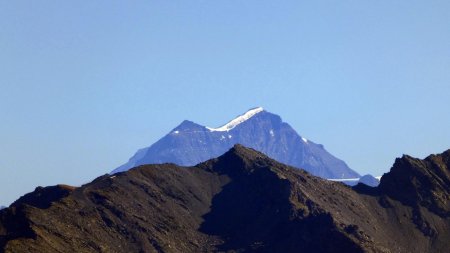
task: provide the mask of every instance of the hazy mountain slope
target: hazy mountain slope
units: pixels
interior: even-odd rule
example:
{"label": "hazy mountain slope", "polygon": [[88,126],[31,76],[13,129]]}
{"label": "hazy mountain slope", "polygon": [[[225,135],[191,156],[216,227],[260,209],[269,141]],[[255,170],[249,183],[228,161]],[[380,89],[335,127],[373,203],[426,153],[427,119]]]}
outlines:
{"label": "hazy mountain slope", "polygon": [[[0,211],[0,248],[7,252],[215,252],[223,251],[234,252],[446,252],[450,246],[449,187],[448,179],[450,151],[421,160],[404,157],[397,161],[390,173],[384,175],[379,188],[373,188],[362,185],[350,188],[340,183],[324,180],[297,169],[279,163],[255,151],[238,145],[222,156],[194,167],[182,167],[172,164],[142,166],[123,173],[99,177],[91,183],[75,189],[65,186],[40,188],[16,201],[11,207]],[[392,182],[403,182],[404,178],[411,178],[414,183],[400,187],[393,187]]]}
{"label": "hazy mountain slope", "polygon": [[324,178],[352,178],[359,177],[358,173],[350,169],[343,161],[338,159],[325,150],[323,145],[317,144],[300,136],[290,125],[282,121],[280,116],[265,111],[261,108],[255,108],[240,116],[219,128],[209,128],[186,120],[168,134],[154,144],[147,148],[139,150],[127,163],[114,170],[113,173],[123,171],[139,165],[148,164],[158,164],[170,162],[186,166],[191,166],[223,154],[235,144],[241,144],[259,151],[278,161],[298,168],[302,168],[315,175]]}

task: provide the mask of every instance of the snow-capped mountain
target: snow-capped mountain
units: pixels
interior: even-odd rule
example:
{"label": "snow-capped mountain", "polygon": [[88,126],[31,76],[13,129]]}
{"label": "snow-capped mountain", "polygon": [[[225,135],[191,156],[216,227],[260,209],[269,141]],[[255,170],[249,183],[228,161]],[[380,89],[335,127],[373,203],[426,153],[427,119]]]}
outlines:
{"label": "snow-capped mountain", "polygon": [[343,162],[326,151],[323,146],[301,136],[288,124],[282,121],[281,117],[266,111],[259,107],[250,110],[226,124],[217,128],[206,127],[186,120],[176,127],[165,136],[151,146],[141,149],[125,164],[115,169],[112,173],[121,172],[140,165],[147,164],[173,163],[185,166],[191,166],[218,156],[224,153],[236,144],[240,144],[262,152],[276,160],[295,167],[302,168],[317,176],[324,178],[359,178],[360,176]]}

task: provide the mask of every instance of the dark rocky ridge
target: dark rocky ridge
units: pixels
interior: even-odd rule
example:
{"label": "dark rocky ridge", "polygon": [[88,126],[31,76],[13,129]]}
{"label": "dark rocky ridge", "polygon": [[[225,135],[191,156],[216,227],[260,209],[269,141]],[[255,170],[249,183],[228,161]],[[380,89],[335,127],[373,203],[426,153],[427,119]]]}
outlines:
{"label": "dark rocky ridge", "polygon": [[395,163],[389,173],[385,174],[381,179],[380,186],[380,190],[388,196],[410,206],[422,206],[443,217],[450,217],[450,150],[449,150],[440,155],[432,155],[422,160],[405,155],[401,158],[396,159]]}
{"label": "dark rocky ridge", "polygon": [[[450,224],[448,202],[450,185],[448,179],[450,151],[421,160],[404,157],[397,160],[391,172],[384,175],[378,188],[368,187],[360,184],[353,188],[313,176],[304,171],[281,164],[256,151],[240,146],[236,146],[222,156],[193,167],[181,167],[173,164],[147,165],[114,175],[105,175],[84,186],[75,189],[64,186],[40,188],[16,201],[11,207],[0,211],[0,248],[5,252],[446,252],[450,246]],[[407,184],[405,178],[414,178],[413,184]],[[403,182],[406,187],[396,187],[397,182]]]}

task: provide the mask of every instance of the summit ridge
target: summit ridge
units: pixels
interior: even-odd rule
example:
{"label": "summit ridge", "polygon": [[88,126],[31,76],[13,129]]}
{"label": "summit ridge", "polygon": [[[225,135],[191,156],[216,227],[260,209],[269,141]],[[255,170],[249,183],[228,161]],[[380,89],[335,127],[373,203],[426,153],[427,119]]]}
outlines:
{"label": "summit ridge", "polygon": [[251,109],[245,113],[228,122],[228,123],[220,127],[216,128],[206,127],[208,130],[213,131],[222,132],[226,131],[226,132],[231,130],[234,128],[238,125],[244,122],[252,117],[258,113],[263,111],[264,109],[261,107],[258,107]]}

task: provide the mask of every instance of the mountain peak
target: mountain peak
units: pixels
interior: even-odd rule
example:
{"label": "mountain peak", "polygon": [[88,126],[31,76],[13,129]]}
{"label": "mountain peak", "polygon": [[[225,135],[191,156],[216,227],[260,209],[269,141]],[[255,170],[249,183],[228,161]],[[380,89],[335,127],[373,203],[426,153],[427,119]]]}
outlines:
{"label": "mountain peak", "polygon": [[220,127],[217,128],[205,127],[212,132],[227,132],[231,130],[237,126],[238,125],[246,121],[252,117],[260,112],[264,111],[265,110],[261,107],[257,107],[247,111],[247,112],[241,115],[230,121],[226,124]]}
{"label": "mountain peak", "polygon": [[207,166],[212,162],[217,171],[234,175],[243,173],[246,174],[250,172],[257,167],[255,163],[266,163],[271,160],[271,159],[262,153],[250,148],[244,146],[239,144],[236,144],[230,149],[222,155],[213,160],[207,161],[204,164]]}
{"label": "mountain peak", "polygon": [[243,160],[255,160],[258,158],[263,158],[270,159],[266,155],[258,151],[248,147],[246,147],[240,144],[235,144],[232,148],[221,156],[218,158],[228,157],[232,156],[241,158]]}
{"label": "mountain peak", "polygon": [[189,132],[200,131],[204,130],[204,126],[198,124],[192,121],[188,120],[183,120],[183,121],[169,133],[174,134],[178,134],[181,132]]}
{"label": "mountain peak", "polygon": [[343,162],[326,151],[322,146],[299,135],[290,125],[282,120],[280,116],[266,111],[261,106],[250,110],[221,127],[215,128],[206,127],[186,120],[161,139],[152,145],[139,151],[125,164],[117,168],[113,173],[120,172],[139,165],[148,164],[174,163],[185,166],[193,166],[219,156],[229,150],[236,144],[240,144],[260,152],[273,159],[291,166],[304,169],[312,174],[326,178],[352,178],[359,177],[359,174],[352,170]]}

